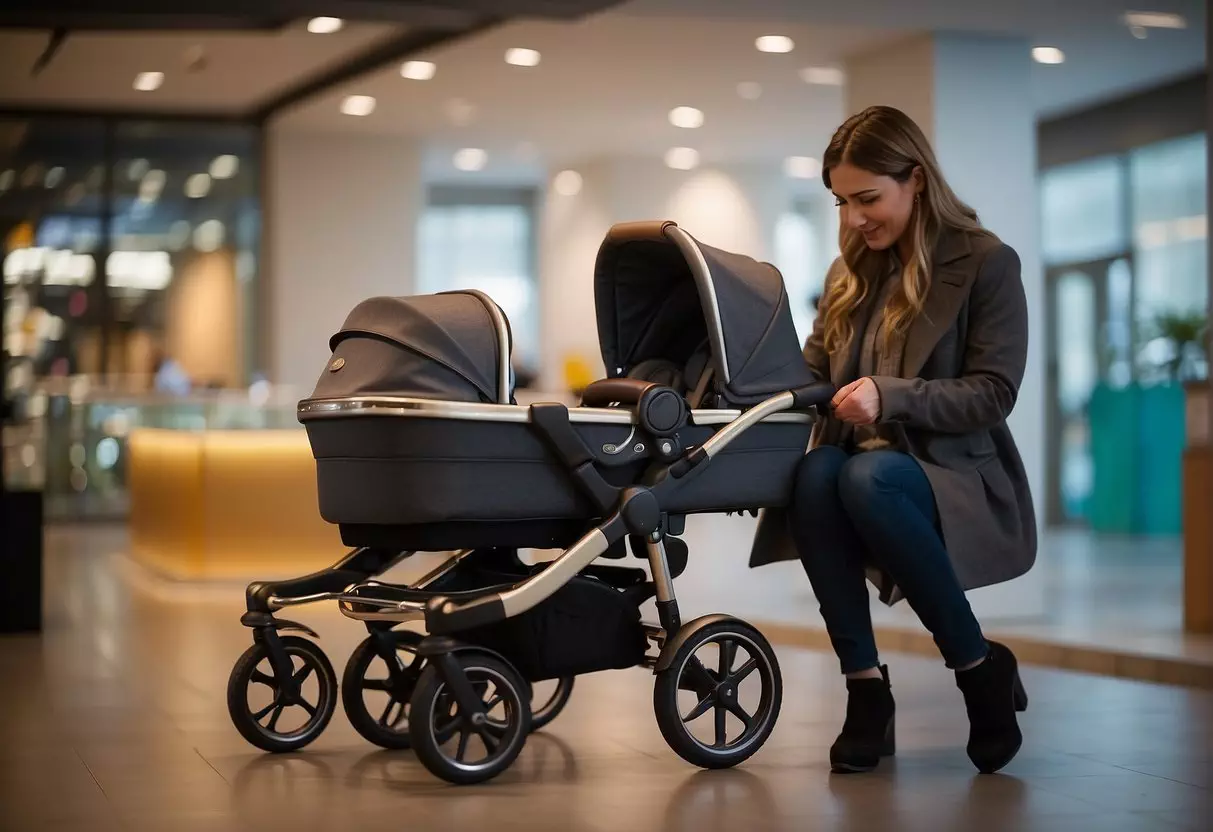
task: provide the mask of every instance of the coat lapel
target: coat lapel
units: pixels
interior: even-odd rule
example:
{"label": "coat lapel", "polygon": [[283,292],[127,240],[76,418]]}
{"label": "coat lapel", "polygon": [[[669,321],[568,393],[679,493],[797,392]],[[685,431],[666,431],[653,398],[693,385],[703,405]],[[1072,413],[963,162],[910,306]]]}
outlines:
{"label": "coat lapel", "polygon": [[932,277],[922,313],[913,320],[907,333],[903,359],[903,377],[912,378],[919,374],[938,342],[951,326],[967,296],[968,283],[973,273],[963,262],[972,252],[968,237],[964,232],[950,231],[942,235],[936,247],[932,265]]}

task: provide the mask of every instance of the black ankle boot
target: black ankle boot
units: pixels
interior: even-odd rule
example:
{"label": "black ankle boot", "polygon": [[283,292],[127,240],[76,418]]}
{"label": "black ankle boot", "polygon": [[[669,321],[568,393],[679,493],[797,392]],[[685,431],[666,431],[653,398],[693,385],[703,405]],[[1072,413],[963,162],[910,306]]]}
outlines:
{"label": "black ankle boot", "polygon": [[881,679],[847,679],[848,699],[846,717],[842,731],[829,751],[832,771],[842,773],[867,772],[876,768],[881,757],[893,755],[895,751],[894,726],[895,703],[891,691],[887,666],[881,665]]}
{"label": "black ankle boot", "polygon": [[971,727],[967,750],[970,759],[981,773],[993,773],[1004,767],[1015,757],[1022,743],[1022,736],[1015,713],[1027,710],[1027,696],[1020,679],[1015,656],[1007,647],[996,642],[988,642],[990,651],[985,661],[970,670],[956,671],[956,682],[964,697]]}

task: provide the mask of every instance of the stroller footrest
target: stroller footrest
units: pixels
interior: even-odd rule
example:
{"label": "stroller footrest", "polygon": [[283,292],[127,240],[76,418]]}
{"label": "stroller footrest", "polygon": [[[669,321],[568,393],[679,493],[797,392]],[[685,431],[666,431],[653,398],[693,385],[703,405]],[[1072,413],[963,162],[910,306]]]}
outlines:
{"label": "stroller footrest", "polygon": [[487,595],[495,595],[512,587],[512,584],[504,584],[470,590],[448,592],[436,597],[434,590],[416,589],[402,585],[374,582],[355,587],[345,596],[351,600],[355,598],[385,602],[426,604],[438,597],[459,602],[472,601]]}

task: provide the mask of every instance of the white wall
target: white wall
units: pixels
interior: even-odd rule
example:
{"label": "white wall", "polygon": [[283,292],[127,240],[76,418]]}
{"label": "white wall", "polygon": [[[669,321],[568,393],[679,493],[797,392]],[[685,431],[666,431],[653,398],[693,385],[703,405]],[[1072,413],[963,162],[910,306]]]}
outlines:
{"label": "white wall", "polygon": [[342,324],[351,307],[369,296],[409,294],[413,287],[415,227],[424,199],[419,153],[412,145],[395,137],[301,133],[272,125],[267,135],[266,241],[269,279],[270,379],[309,394],[329,358],[328,339]]}
{"label": "white wall", "polygon": [[916,121],[930,140],[934,140],[934,116],[936,95],[935,80],[936,43],[930,35],[923,35],[881,47],[876,51],[853,56],[847,62],[846,112],[844,119],[870,106],[881,105],[896,106]]}

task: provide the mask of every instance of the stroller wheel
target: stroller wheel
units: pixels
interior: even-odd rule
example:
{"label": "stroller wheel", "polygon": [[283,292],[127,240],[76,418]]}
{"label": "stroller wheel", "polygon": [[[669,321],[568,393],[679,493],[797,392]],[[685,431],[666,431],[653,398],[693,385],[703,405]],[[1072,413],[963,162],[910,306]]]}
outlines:
{"label": "stroller wheel", "polygon": [[271,665],[267,648],[260,642],[253,644],[237,661],[230,675],[227,690],[227,705],[233,724],[245,739],[256,747],[269,752],[287,752],[303,748],[319,736],[328,724],[336,708],[337,680],[331,664],[322,650],[313,642],[297,636],[283,636],[281,642],[293,669],[292,678],[283,680],[277,677]]}
{"label": "stroller wheel", "polygon": [[527,686],[514,669],[496,657],[475,650],[452,655],[457,670],[465,675],[480,706],[472,713],[465,712],[456,700],[436,662],[427,664],[414,691],[410,708],[409,731],[415,754],[431,773],[454,784],[463,785],[484,782],[497,776],[508,768],[520,753],[530,729],[531,715]]}
{"label": "stroller wheel", "polygon": [[767,640],[754,627],[733,618],[697,625],[694,621],[685,626],[693,631],[677,649],[668,668],[658,672],[654,692],[655,716],[662,734],[671,748],[688,762],[709,769],[737,766],[762,747],[774,727],[781,707],[782,681],[776,655]]}
{"label": "stroller wheel", "polygon": [[531,706],[532,710],[531,731],[538,731],[552,722],[562,711],[567,704],[572,692],[575,677],[564,677],[556,680],[555,688],[548,698],[540,705],[535,696],[534,685],[531,686]]}
{"label": "stroller wheel", "polygon": [[[342,676],[341,687],[342,704],[349,722],[362,737],[374,744],[387,749],[409,749],[408,716],[409,702],[425,662],[416,652],[421,635],[410,631],[398,631],[369,637],[362,641],[349,657]],[[378,637],[389,639],[395,649],[390,663],[376,650]]]}

